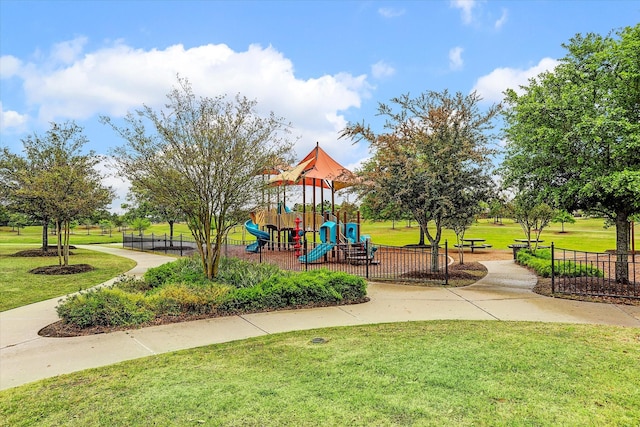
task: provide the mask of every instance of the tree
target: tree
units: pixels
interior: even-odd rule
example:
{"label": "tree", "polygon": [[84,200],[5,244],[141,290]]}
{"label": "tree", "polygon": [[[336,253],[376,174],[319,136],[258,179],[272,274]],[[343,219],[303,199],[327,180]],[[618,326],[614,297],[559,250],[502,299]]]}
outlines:
{"label": "tree", "polygon": [[81,151],[87,140],[81,127],[72,122],[66,122],[62,124],[51,123],[51,127],[44,136],[33,134],[22,140],[25,153],[24,157],[10,153],[5,147],[0,154],[0,177],[3,184],[3,192],[9,201],[9,208],[16,212],[21,212],[41,221],[43,225],[43,251],[48,245],[48,237],[47,228],[50,221],[55,222],[58,239],[59,264],[68,266],[69,222],[75,219],[89,215],[97,209],[106,207],[113,198],[112,189],[102,186],[102,175],[96,171],[95,167],[101,159],[91,151],[83,155]]}
{"label": "tree", "polygon": [[102,219],[99,221],[99,225],[102,231],[102,234],[106,234],[108,230],[110,238],[112,233],[113,225],[112,221],[111,221],[107,219]]}
{"label": "tree", "polygon": [[564,46],[568,53],[554,70],[531,79],[520,96],[513,90],[506,91],[505,130],[508,143],[503,169],[506,184],[518,188],[535,188],[541,200],[550,200],[553,205],[568,210],[584,209],[608,217],[616,226],[616,281],[628,283],[629,216],[640,212],[640,54],[640,24],[605,37],[596,34],[576,35]]}
{"label": "tree", "polygon": [[481,188],[480,191],[470,191],[462,192],[458,194],[459,199],[455,201],[456,209],[452,210],[444,219],[444,226],[454,231],[456,235],[457,245],[460,264],[464,264],[464,236],[468,228],[476,221],[477,216],[484,210],[480,202],[487,195]]}
{"label": "tree", "polygon": [[13,230],[17,229],[17,234],[20,235],[20,229],[26,227],[29,223],[29,219],[27,215],[20,213],[14,213],[9,216],[8,224]]}
{"label": "tree", "polygon": [[572,214],[566,210],[562,209],[556,211],[551,221],[555,223],[561,222],[561,233],[565,233],[565,223],[569,223],[572,224],[576,222],[576,221]]}
{"label": "tree", "polygon": [[542,231],[546,228],[553,217],[553,210],[547,203],[538,203],[537,198],[532,192],[522,192],[516,196],[508,208],[513,219],[520,225],[527,240],[528,247],[532,248],[531,241],[536,242],[533,248],[534,252],[537,249]]}
{"label": "tree", "polygon": [[137,217],[139,218],[134,218],[130,223],[130,227],[135,230],[138,231],[139,235],[143,235],[144,231],[144,230],[148,229],[151,225],[151,223],[149,219],[145,218]]}
{"label": "tree", "polygon": [[169,93],[165,111],[157,111],[147,106],[125,117],[125,127],[118,127],[108,118],[102,117],[127,143],[114,153],[121,172],[135,186],[153,195],[154,200],[177,208],[184,217],[195,240],[207,278],[214,278],[217,274],[222,241],[229,229],[242,220],[242,215],[253,206],[263,184],[259,176],[262,171],[270,168],[272,160],[290,157],[291,143],[285,138],[290,126],[272,113],[264,118],[255,111],[256,102],[238,95],[232,100],[220,96],[213,98],[195,96],[187,79],[178,79],[178,86]]}
{"label": "tree", "polygon": [[135,212],[140,216],[150,216],[159,222],[163,221],[168,223],[170,231],[169,235],[170,239],[170,246],[173,246],[174,229],[174,225],[182,216],[180,211],[174,204],[167,204],[160,200],[156,200],[154,194],[137,187],[134,184],[130,189],[127,199],[131,201],[134,207],[130,207],[128,214]]}
{"label": "tree", "polygon": [[364,140],[371,144],[373,156],[364,168],[364,182],[370,183],[370,188],[382,198],[397,201],[403,209],[409,211],[427,237],[432,249],[432,271],[438,271],[438,252],[442,231],[446,218],[458,209],[457,201],[461,200],[460,194],[487,186],[492,150],[487,146],[494,136],[488,133],[493,127],[492,120],[498,112],[498,107],[492,106],[484,114],[479,111],[478,103],[481,99],[475,92],[466,96],[458,93],[452,97],[447,91],[441,92],[428,91],[413,99],[408,94],[391,100],[391,105],[380,103],[377,114],[385,117],[385,133],[375,133],[370,127],[363,124],[349,124],[342,134],[357,141]]}

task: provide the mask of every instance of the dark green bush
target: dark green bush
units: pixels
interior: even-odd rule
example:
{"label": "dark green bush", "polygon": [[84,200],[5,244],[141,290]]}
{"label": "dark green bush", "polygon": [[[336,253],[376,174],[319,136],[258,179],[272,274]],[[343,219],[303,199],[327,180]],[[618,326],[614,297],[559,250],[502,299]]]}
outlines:
{"label": "dark green bush", "polygon": [[197,256],[184,258],[149,269],[144,276],[145,281],[152,287],[156,287],[161,286],[167,283],[186,283],[205,284],[209,281],[204,273],[200,259]]}
{"label": "dark green bush", "polygon": [[342,302],[354,302],[359,301],[366,296],[366,281],[362,278],[341,272],[331,272],[323,269],[319,270],[281,276],[273,276],[262,283],[251,288],[240,288],[229,292],[219,306],[220,311],[231,312],[264,310],[302,306],[336,304]]}
{"label": "dark green bush", "polygon": [[251,262],[235,258],[222,258],[220,262],[218,274],[216,279],[220,282],[239,288],[246,288],[255,286],[274,276],[279,276],[290,275],[291,273],[280,269],[277,265],[266,263],[259,263]]}
{"label": "dark green bush", "polygon": [[[551,254],[550,250],[539,250],[535,252],[527,250],[520,250],[517,255],[517,261],[521,264],[529,267],[535,270],[537,274],[543,277],[550,277],[552,272],[551,263]],[[554,273],[556,276],[573,277],[604,277],[604,273],[596,267],[588,264],[581,264],[569,261],[554,260]]]}
{"label": "dark green bush", "polygon": [[100,288],[71,296],[57,306],[57,312],[60,318],[64,321],[82,328],[90,326],[114,326],[133,325],[143,323],[154,318],[154,313],[145,305],[145,295],[129,293],[117,288]]}

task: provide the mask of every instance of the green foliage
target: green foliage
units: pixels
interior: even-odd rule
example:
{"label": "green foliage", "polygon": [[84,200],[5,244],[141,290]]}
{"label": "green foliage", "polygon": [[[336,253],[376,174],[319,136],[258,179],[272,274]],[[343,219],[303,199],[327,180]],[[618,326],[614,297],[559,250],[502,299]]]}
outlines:
{"label": "green foliage", "polygon": [[214,98],[196,96],[188,80],[178,77],[177,86],[170,91],[167,103],[161,111],[145,106],[124,118],[124,126],[118,126],[106,116],[101,120],[112,127],[126,142],[125,146],[116,149],[114,157],[121,171],[136,190],[145,194],[153,206],[171,206],[179,216],[185,219],[196,242],[205,274],[210,280],[218,275],[221,243],[229,229],[237,223],[239,215],[255,202],[255,195],[260,193],[263,183],[255,178],[264,170],[289,161],[293,144],[288,138],[289,127],[285,120],[273,114],[258,114],[256,110],[257,103],[238,94],[234,99],[220,95]]}
{"label": "green foliage", "polygon": [[273,276],[259,285],[249,288],[242,288],[231,291],[220,305],[220,310],[231,313],[249,311],[265,310],[299,306],[336,304],[340,302],[355,302],[361,300],[366,294],[366,281],[362,278],[341,272],[331,272],[327,270],[319,270],[288,275]]}
{"label": "green foliage", "polygon": [[217,281],[239,288],[253,287],[265,281],[273,276],[280,275],[288,275],[292,273],[283,271],[277,266],[267,263],[254,263],[236,258],[225,257],[221,259],[219,272],[217,277]]}
{"label": "green foliage", "polygon": [[226,286],[221,286],[213,283],[206,286],[192,286],[185,284],[170,284],[162,287],[155,293],[149,296],[146,303],[154,310],[156,316],[167,315],[196,314],[209,314],[215,312],[221,299],[229,292],[230,288]]}
{"label": "green foliage", "polygon": [[73,295],[69,297],[57,307],[57,313],[64,322],[73,324],[79,327],[100,326],[120,326],[140,324],[150,320],[155,316],[147,306],[144,295],[127,292],[121,289],[110,287],[112,288],[100,288]]}
{"label": "green foliage", "polygon": [[196,257],[181,258],[173,262],[160,265],[160,266],[148,269],[144,276],[145,282],[151,287],[158,287],[171,282],[189,283],[194,284],[198,283],[202,284],[210,282],[205,276],[202,265]]}
{"label": "green foliage", "polygon": [[160,316],[175,315],[225,314],[269,310],[292,307],[336,304],[361,301],[366,295],[366,283],[364,279],[341,272],[331,272],[325,270],[297,273],[281,271],[274,265],[252,263],[236,259],[222,259],[219,280],[214,282],[207,279],[197,257],[180,259],[148,270],[143,280],[132,278],[122,278],[110,288],[101,288],[70,297],[58,306],[58,313],[64,321],[81,327],[96,326],[115,326],[139,324]]}
{"label": "green foliage", "polygon": [[[551,277],[552,270],[551,261],[551,251],[546,249],[544,250],[538,250],[534,252],[527,250],[520,250],[517,255],[517,261],[521,264],[529,267],[535,270],[538,275],[544,277]],[[566,261],[554,260],[554,273],[556,276],[571,277],[604,277],[604,273],[597,268],[592,266],[573,262],[569,260]]]}

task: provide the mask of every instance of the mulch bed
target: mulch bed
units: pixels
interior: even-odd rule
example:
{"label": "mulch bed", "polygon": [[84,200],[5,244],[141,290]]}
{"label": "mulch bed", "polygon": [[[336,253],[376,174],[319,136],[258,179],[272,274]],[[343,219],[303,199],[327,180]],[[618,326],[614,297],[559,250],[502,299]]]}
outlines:
{"label": "mulch bed", "polygon": [[[38,331],[38,335],[45,337],[69,337],[84,336],[143,328],[144,327],[156,326],[204,319],[224,317],[241,314],[249,314],[256,311],[245,311],[236,313],[222,313],[218,312],[203,314],[194,314],[168,315],[158,317],[149,322],[138,325],[120,326],[97,326],[81,328],[71,324],[68,324],[61,320],[47,326]],[[340,304],[324,304],[320,303],[289,307],[283,310],[312,308],[345,305],[358,304],[368,302],[370,298],[365,296],[361,300]],[[263,313],[270,310],[262,310]]]}
{"label": "mulch bed", "polygon": [[34,274],[49,275],[66,275],[77,274],[86,272],[91,271],[95,269],[94,267],[88,264],[71,264],[73,265],[60,266],[60,265],[37,267],[28,272]]}
{"label": "mulch bed", "polygon": [[[536,293],[546,296],[573,300],[591,302],[614,304],[640,306],[640,298],[630,298],[607,296],[593,296],[581,294],[581,292],[586,292],[586,289],[580,290],[585,284],[577,279],[581,278],[573,278],[573,282],[571,286],[577,293],[552,293],[551,278],[538,277],[537,283],[533,290]],[[614,280],[609,282],[609,289],[613,289],[617,285]]]}
{"label": "mulch bed", "polygon": [[[47,246],[48,250],[46,252],[42,250],[42,248],[26,250],[20,251],[9,256],[16,257],[57,257],[58,255],[57,246]],[[77,249],[76,247],[71,245],[68,249]],[[74,255],[70,251],[69,255]]]}

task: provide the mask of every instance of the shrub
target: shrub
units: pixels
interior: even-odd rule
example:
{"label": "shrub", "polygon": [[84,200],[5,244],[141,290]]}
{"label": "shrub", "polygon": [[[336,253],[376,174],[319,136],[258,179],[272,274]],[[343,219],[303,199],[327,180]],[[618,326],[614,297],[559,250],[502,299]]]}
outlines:
{"label": "shrub", "polygon": [[164,315],[193,315],[217,313],[232,313],[271,310],[292,307],[325,305],[360,301],[366,294],[366,283],[364,279],[341,272],[331,272],[325,269],[299,273],[283,272],[277,266],[227,259],[221,265],[221,278],[225,283],[213,282],[206,279],[196,258],[180,260],[151,269],[145,275],[145,280],[123,277],[112,287],[93,290],[69,297],[57,307],[58,314],[64,321],[81,327],[96,326],[116,326],[140,324]]}
{"label": "shrub", "polygon": [[185,283],[204,284],[210,281],[205,276],[199,257],[190,257],[182,258],[172,262],[160,265],[160,266],[148,269],[144,276],[145,281],[152,287],[158,287],[168,283]]}
{"label": "shrub", "polygon": [[361,300],[366,294],[366,284],[365,279],[340,272],[331,272],[323,269],[295,274],[273,276],[262,283],[253,287],[235,289],[228,293],[219,306],[219,310],[225,312],[253,311],[275,309],[288,307],[335,304],[342,302],[355,302]]}
{"label": "shrub", "polygon": [[[550,277],[552,272],[551,263],[551,254],[550,250],[539,250],[534,253],[528,250],[520,250],[517,255],[517,261],[521,264],[529,267],[535,270],[537,274],[543,277]],[[593,265],[577,263],[569,260],[568,261],[554,260],[554,273],[556,276],[571,277],[604,277],[604,273]]]}
{"label": "shrub", "polygon": [[127,292],[138,293],[143,293],[150,290],[152,287],[143,279],[131,276],[121,276],[115,281],[113,286]]}
{"label": "shrub", "polygon": [[164,286],[155,293],[148,297],[148,305],[153,308],[157,315],[203,314],[213,313],[223,298],[231,288],[227,286],[213,283],[208,286],[202,287],[196,287],[183,284],[169,284]]}
{"label": "shrub", "polygon": [[71,296],[57,306],[57,313],[64,322],[72,324],[82,328],[90,326],[117,326],[141,324],[154,318],[154,313],[146,306],[144,295],[129,293],[117,288],[100,288]]}
{"label": "shrub", "polygon": [[290,275],[292,273],[283,271],[278,266],[267,263],[257,263],[246,261],[236,258],[222,258],[220,262],[217,280],[223,283],[239,288],[253,287],[261,283],[274,276]]}

